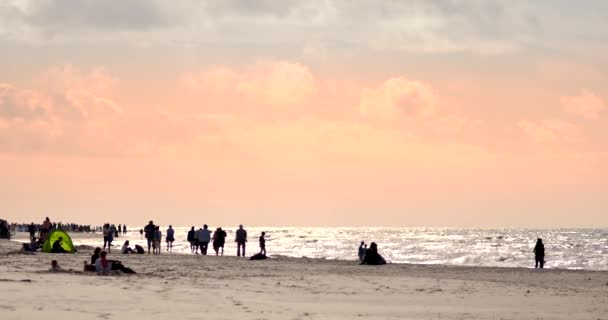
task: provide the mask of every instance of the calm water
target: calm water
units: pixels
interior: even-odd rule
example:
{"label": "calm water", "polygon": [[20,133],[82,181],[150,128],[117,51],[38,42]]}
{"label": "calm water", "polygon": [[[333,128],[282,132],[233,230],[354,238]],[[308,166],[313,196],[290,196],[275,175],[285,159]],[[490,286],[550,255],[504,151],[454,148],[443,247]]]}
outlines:
{"label": "calm water", "polygon": [[[539,230],[517,229],[466,229],[444,228],[329,228],[274,227],[261,228],[247,228],[249,236],[248,254],[258,250],[258,238],[262,230],[267,232],[267,251],[270,256],[304,257],[349,260],[356,260],[358,244],[362,241],[378,243],[380,252],[388,260],[394,263],[408,263],[508,267],[531,267],[535,261],[532,252],[537,236],[543,238],[546,249],[546,268],[558,268],[600,270],[608,270],[608,229],[551,229]],[[190,253],[189,245],[186,241],[186,235],[189,228],[176,228],[174,248],[174,252]],[[131,247],[136,243],[145,246],[145,240],[141,240],[138,232],[131,232],[116,239],[113,244],[118,250],[125,240],[131,240]],[[101,233],[84,237],[78,236],[73,240],[77,244],[96,246],[103,244]],[[229,233],[226,243],[225,254],[234,255],[236,251],[234,242],[234,230],[225,230]],[[163,237],[167,234],[163,226]]]}

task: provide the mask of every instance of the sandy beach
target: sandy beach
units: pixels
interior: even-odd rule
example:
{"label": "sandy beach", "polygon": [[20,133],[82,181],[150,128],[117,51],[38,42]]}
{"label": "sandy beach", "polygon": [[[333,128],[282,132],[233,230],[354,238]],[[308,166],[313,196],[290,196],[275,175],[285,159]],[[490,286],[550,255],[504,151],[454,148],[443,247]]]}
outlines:
{"label": "sandy beach", "polygon": [[[137,275],[100,276],[82,272],[83,261],[88,260],[90,252],[83,248],[76,254],[24,254],[20,252],[20,243],[0,239],[0,319],[201,319],[404,319],[608,319],[608,272],[557,270],[536,271],[531,269],[413,265],[360,266],[353,262],[299,258],[279,258],[263,261],[252,261],[231,256],[220,257],[177,254],[145,255],[110,255],[110,259],[120,259],[127,266],[137,271]],[[52,273],[48,271],[52,259],[57,259],[64,272]]]}

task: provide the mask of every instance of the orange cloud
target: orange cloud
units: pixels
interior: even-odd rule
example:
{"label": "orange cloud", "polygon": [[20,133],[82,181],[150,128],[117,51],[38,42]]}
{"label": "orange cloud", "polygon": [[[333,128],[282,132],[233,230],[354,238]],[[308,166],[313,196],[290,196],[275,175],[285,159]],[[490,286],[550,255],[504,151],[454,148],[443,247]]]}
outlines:
{"label": "orange cloud", "polygon": [[591,92],[587,90],[582,90],[581,94],[577,96],[564,96],[559,99],[561,103],[564,111],[568,113],[578,115],[590,119],[597,119],[599,115],[606,107],[604,101],[599,97]]}
{"label": "orange cloud", "polygon": [[375,88],[366,88],[362,91],[359,108],[360,112],[365,116],[387,119],[397,116],[403,115],[409,117],[428,117],[435,113],[439,98],[432,87],[424,82],[408,79],[404,77],[397,77],[388,79]]}
{"label": "orange cloud", "polygon": [[298,104],[318,92],[314,77],[308,68],[302,64],[283,62],[261,62],[241,70],[237,70],[230,68],[220,67],[197,74],[190,74],[184,77],[186,83],[191,89],[207,91],[217,95],[227,95],[238,98],[241,103],[247,103],[249,99],[261,104],[273,106],[284,106]]}
{"label": "orange cloud", "polygon": [[517,123],[518,126],[528,138],[537,143],[575,142],[580,142],[584,140],[576,125],[568,122],[556,119],[548,119],[535,122],[527,120],[522,120]]}

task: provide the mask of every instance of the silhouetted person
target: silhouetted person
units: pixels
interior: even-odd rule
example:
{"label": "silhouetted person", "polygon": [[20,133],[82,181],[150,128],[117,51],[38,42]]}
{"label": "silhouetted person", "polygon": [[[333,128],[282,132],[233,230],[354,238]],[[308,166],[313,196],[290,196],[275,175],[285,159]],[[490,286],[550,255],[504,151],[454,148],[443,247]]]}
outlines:
{"label": "silhouetted person", "polygon": [[167,251],[172,251],[173,242],[175,241],[174,234],[174,230],[172,227],[172,225],[169,225],[169,227],[167,230],[166,237],[167,247]]}
{"label": "silhouetted person", "polygon": [[244,230],[243,225],[239,225],[239,228],[236,232],[236,237],[235,242],[237,242],[237,256],[241,257],[241,248],[242,250],[242,255],[244,258],[245,254],[245,250],[247,239],[247,233],[245,229]]}
{"label": "silhouetted person", "polygon": [[216,253],[216,256],[218,256],[221,248],[221,255],[223,256],[224,251],[225,239],[227,236],[226,232],[220,227],[218,227],[214,233],[213,238],[213,247]]}
{"label": "silhouetted person", "polygon": [[362,241],[358,250],[358,256],[360,261],[363,261],[364,258],[366,253],[367,247],[367,246],[364,241]]}
{"label": "silhouetted person", "polygon": [[209,243],[211,240],[211,232],[212,231],[208,230],[208,225],[204,224],[203,229],[199,230],[199,244],[202,256],[203,255],[207,255],[208,247]]}
{"label": "silhouetted person", "polygon": [[262,232],[260,237],[259,238],[260,254],[266,255],[266,251],[265,244],[266,240],[265,239],[265,232]]}
{"label": "silhouetted person", "polygon": [[361,264],[370,265],[382,265],[386,264],[386,260],[381,256],[379,254],[377,248],[377,244],[374,242],[372,242],[369,247],[366,251],[365,256]]}
{"label": "silhouetted person", "polygon": [[538,238],[535,247],[533,251],[535,255],[535,268],[544,268],[544,264],[545,250],[544,245],[541,238]]}
{"label": "silhouetted person", "polygon": [[34,238],[35,238],[36,229],[37,229],[33,222],[28,226],[28,231],[30,236],[30,240]]}
{"label": "silhouetted person", "polygon": [[130,247],[128,239],[123,245],[122,248],[122,254],[129,254],[134,253],[133,249],[131,248]]}
{"label": "silhouetted person", "polygon": [[140,235],[140,239],[143,238],[144,230],[142,229],[139,230]]}
{"label": "silhouetted person", "polygon": [[127,234],[127,226],[125,225],[123,225],[123,234]]}
{"label": "silhouetted person", "polygon": [[192,226],[190,231],[187,234],[187,240],[190,244],[191,249],[191,253],[194,253],[195,251],[195,230],[194,226]]}
{"label": "silhouetted person", "polygon": [[51,253],[67,253],[67,252],[62,246],[63,238],[61,237],[59,237],[53,244],[51,249]]}
{"label": "silhouetted person", "polygon": [[155,230],[155,226],[153,222],[154,221],[149,221],[149,224],[144,227],[143,232],[144,233],[147,240],[148,254],[150,254],[150,250],[153,244],[154,240]]}

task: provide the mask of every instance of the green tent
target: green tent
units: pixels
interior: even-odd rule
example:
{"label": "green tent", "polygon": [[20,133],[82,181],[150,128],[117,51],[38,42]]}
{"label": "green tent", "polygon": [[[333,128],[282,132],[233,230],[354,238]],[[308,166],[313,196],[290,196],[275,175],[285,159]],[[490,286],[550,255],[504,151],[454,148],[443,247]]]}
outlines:
{"label": "green tent", "polygon": [[65,231],[61,230],[53,230],[47,237],[47,239],[44,244],[42,248],[42,252],[50,253],[53,245],[61,236],[62,239],[62,245],[63,249],[70,253],[76,252],[76,250],[69,235]]}

